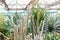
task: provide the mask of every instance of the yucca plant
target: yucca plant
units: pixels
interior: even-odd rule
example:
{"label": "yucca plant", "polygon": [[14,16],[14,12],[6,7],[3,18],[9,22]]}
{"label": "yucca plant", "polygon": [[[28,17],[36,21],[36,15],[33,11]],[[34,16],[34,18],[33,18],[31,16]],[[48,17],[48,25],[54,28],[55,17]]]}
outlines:
{"label": "yucca plant", "polygon": [[14,32],[14,40],[18,40],[18,29],[20,25],[20,19],[21,19],[19,14],[18,14],[16,11],[12,17],[10,16],[8,16],[9,20],[7,21],[9,21],[9,25],[7,26],[11,26],[10,29],[10,33],[12,33],[13,34]]}
{"label": "yucca plant", "polygon": [[38,34],[39,28],[39,27],[43,25],[40,25],[41,21],[45,20],[44,19],[44,9],[40,8],[37,4],[37,8],[33,7],[32,8],[31,13],[32,15],[30,17],[30,28],[32,35],[33,40],[34,39],[34,35]]}
{"label": "yucca plant", "polygon": [[14,28],[14,24],[17,25],[18,25],[18,20],[19,18],[17,13],[15,11],[15,13],[12,17],[9,15],[8,14],[8,19],[4,24],[5,27],[3,27],[9,31],[7,32],[13,32]]}
{"label": "yucca plant", "polygon": [[34,22],[33,24],[35,24],[36,35],[37,33],[38,35],[38,29],[42,20],[44,19],[44,9],[43,9],[38,6],[37,7],[37,8],[32,7],[32,14]]}
{"label": "yucca plant", "polygon": [[18,25],[20,20],[20,16],[16,11],[12,17],[10,16],[8,16],[10,23],[12,23],[12,22],[16,25]]}

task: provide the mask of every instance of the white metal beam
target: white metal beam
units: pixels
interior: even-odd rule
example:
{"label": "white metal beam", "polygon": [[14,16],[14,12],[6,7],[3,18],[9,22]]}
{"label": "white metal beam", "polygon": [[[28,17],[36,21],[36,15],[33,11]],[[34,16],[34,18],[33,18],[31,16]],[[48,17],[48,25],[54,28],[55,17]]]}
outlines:
{"label": "white metal beam", "polygon": [[49,8],[56,5],[60,4],[60,1],[57,1],[51,4],[47,4],[46,7]]}

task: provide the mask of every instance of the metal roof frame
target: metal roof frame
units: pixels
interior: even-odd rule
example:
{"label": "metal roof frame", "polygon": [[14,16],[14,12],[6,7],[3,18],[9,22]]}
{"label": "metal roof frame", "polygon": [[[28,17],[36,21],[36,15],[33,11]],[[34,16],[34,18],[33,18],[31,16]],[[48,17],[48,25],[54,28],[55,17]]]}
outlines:
{"label": "metal roof frame", "polygon": [[[10,5],[6,5],[8,4],[4,1],[6,0],[1,0],[1,1],[5,6],[6,10],[27,10],[28,6],[32,4],[33,6],[37,0],[34,0],[30,1],[28,5],[27,4],[25,8],[18,8],[16,9],[7,7]],[[49,8],[58,4],[60,4],[60,1],[58,1],[54,2],[55,3],[44,5],[48,8]],[[57,10],[55,9],[60,10],[59,8],[55,8],[57,9],[51,8],[55,10]],[[44,7],[44,9],[45,9],[45,8]]]}

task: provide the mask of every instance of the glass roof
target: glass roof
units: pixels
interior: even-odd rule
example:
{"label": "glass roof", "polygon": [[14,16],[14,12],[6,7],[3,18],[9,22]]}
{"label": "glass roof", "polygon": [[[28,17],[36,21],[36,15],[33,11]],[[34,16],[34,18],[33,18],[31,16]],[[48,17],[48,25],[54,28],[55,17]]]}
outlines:
{"label": "glass roof", "polygon": [[[7,0],[5,1],[9,8],[18,8],[19,9],[19,8],[25,8],[27,4],[28,5],[29,2],[32,0]],[[60,2],[60,0],[39,0],[39,4],[41,8],[49,7],[48,6],[53,9],[53,8],[60,8],[60,3],[57,2]],[[4,15],[8,15],[8,12],[10,16],[11,14],[14,14],[12,13],[12,10],[9,11],[7,11],[4,9],[4,5],[0,5],[0,12],[3,12]],[[57,10],[54,10],[54,11],[50,10],[48,11],[49,13],[56,13],[57,12]],[[28,13],[25,10],[22,11],[22,10],[18,11],[19,13],[21,12],[22,13],[24,12],[24,13]],[[50,6],[52,3],[54,6]],[[0,0],[0,4],[1,4],[1,0]],[[13,10],[13,12],[17,12]],[[60,13],[60,10],[59,13]],[[16,7],[17,6],[17,7]],[[10,13],[9,12],[10,12]]]}
{"label": "glass roof", "polygon": [[[6,2],[9,8],[24,8],[26,7],[26,4],[27,6],[30,1],[31,0],[6,0]],[[18,7],[16,7],[16,6],[17,6]]]}
{"label": "glass roof", "polygon": [[45,4],[50,4],[59,0],[41,0],[40,3]]}
{"label": "glass roof", "polygon": [[[9,8],[18,8],[18,9],[20,8],[24,8],[27,7],[25,6],[29,4],[28,3],[32,0],[7,0],[5,1]],[[39,0],[39,3],[42,8],[46,8],[44,7],[48,8],[46,7],[55,8],[59,8],[60,7],[60,3],[57,2],[60,2],[60,0]],[[53,3],[54,6],[52,6]],[[18,7],[16,7],[16,6],[17,6]],[[1,9],[1,8],[0,7],[0,9]]]}
{"label": "glass roof", "polygon": [[60,7],[60,5],[59,4],[58,2],[60,2],[60,0],[41,0],[40,2],[39,0],[40,6],[44,8],[46,6],[44,5],[52,7],[54,7],[49,5],[53,5],[51,4],[55,5],[54,8],[56,8],[56,6],[56,5],[59,5],[59,6],[57,6],[58,7]]}

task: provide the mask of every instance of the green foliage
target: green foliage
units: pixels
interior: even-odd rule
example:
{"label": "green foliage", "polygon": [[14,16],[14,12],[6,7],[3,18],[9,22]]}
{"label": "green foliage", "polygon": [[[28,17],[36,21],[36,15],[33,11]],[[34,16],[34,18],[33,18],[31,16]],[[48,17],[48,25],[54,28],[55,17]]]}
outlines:
{"label": "green foliage", "polygon": [[13,21],[16,25],[17,24],[17,20],[16,16],[13,16]]}
{"label": "green foliage", "polygon": [[[47,24],[48,25],[48,31],[52,32],[52,31],[59,31],[60,29],[59,29],[60,28],[60,17],[59,14],[51,15],[52,16],[48,15],[48,18],[47,18],[47,23],[49,23]],[[58,15],[56,16],[56,15]],[[58,30],[57,30],[58,29]]]}
{"label": "green foliage", "polygon": [[13,17],[13,20],[14,24],[18,25],[20,22],[20,18],[21,20],[20,15],[18,15],[17,11]]}
{"label": "green foliage", "polygon": [[10,23],[8,19],[4,24],[4,30],[3,28],[2,33],[6,35],[7,36],[11,33],[9,32],[13,32],[11,30],[13,27]]}
{"label": "green foliage", "polygon": [[5,19],[3,15],[1,13],[0,15],[0,32],[4,34],[5,36],[8,32],[7,28],[6,30],[7,27],[5,27]]}
{"label": "green foliage", "polygon": [[21,17],[16,11],[12,17],[10,16],[8,16],[10,23],[12,23],[12,22],[16,25],[17,25],[21,22],[19,22],[21,18],[19,17]]}
{"label": "green foliage", "polygon": [[[4,17],[3,16],[0,16],[1,18],[0,18],[1,20],[0,20],[1,22],[0,22],[1,25],[1,23],[4,24],[2,25],[3,29],[0,29],[0,32],[3,33],[4,35],[8,36],[9,34],[12,33],[14,29],[14,26],[13,23],[16,25],[20,22],[20,15],[17,14],[17,12],[15,12],[14,16],[12,17],[11,16],[8,16],[8,20],[4,22],[4,20],[3,19]],[[14,22],[12,23],[12,22]],[[1,26],[0,27],[1,27]]]}
{"label": "green foliage", "polygon": [[[44,19],[44,9],[43,9],[38,6],[37,7],[37,8],[32,7],[32,11],[31,9],[32,13],[30,26],[31,26],[31,31],[34,31],[35,29],[35,34],[38,34],[38,29],[40,25],[41,21],[45,20]],[[33,32],[32,33],[33,35]]]}
{"label": "green foliage", "polygon": [[45,40],[60,40],[60,37],[56,34],[50,33],[46,33],[44,39]]}
{"label": "green foliage", "polygon": [[0,15],[0,30],[2,30],[4,26],[3,25],[5,22],[4,16],[1,14]]}
{"label": "green foliage", "polygon": [[44,17],[44,9],[43,9],[39,7],[35,8],[33,6],[32,10],[32,14],[34,17],[34,19],[35,25],[38,18],[39,15],[39,25],[42,19],[43,21]]}

